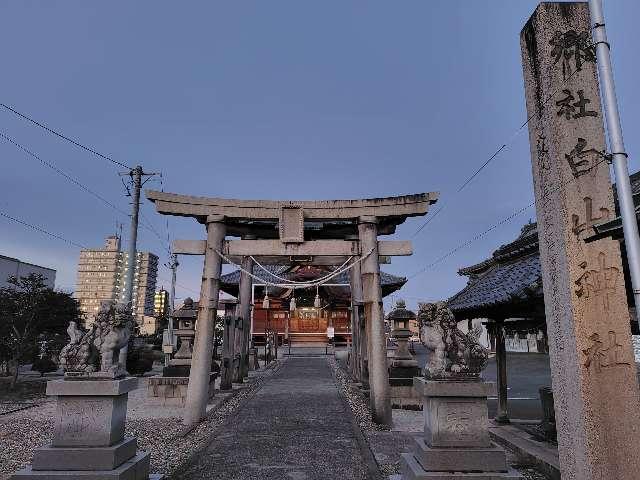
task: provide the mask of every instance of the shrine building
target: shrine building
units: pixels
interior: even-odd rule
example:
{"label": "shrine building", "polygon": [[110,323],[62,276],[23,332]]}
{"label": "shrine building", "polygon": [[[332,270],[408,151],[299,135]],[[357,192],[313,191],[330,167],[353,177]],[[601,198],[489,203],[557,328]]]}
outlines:
{"label": "shrine building", "polygon": [[[350,309],[351,297],[348,272],[343,272],[318,288],[295,289],[266,286],[256,280],[253,289],[253,308],[252,339],[257,344],[262,344],[266,331],[276,331],[281,343],[326,342],[328,329],[333,326],[334,340],[337,344],[351,342],[351,314]],[[256,266],[253,273],[266,283],[278,282],[278,277],[297,282],[312,281],[331,273],[336,267],[304,265],[299,264],[292,266],[265,265],[264,269]],[[381,272],[381,282],[382,296],[385,297],[400,289],[406,282],[406,278]],[[238,297],[240,270],[236,270],[221,277],[221,290],[230,295]],[[263,300],[266,293],[270,300],[268,309],[263,308]]]}

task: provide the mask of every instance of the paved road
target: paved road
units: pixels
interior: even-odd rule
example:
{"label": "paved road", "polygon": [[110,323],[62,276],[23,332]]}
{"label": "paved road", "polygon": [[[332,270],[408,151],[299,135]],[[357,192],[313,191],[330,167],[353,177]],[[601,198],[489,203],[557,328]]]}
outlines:
{"label": "paved road", "polygon": [[[507,352],[508,411],[511,418],[532,420],[541,418],[542,414],[538,390],[540,386],[551,386],[551,375],[548,355],[535,353],[523,353]],[[483,373],[483,377],[490,381],[496,381],[496,362],[494,356],[489,361],[487,368]],[[426,348],[420,344],[415,343],[416,357],[420,366],[423,367],[426,362]],[[490,419],[495,416],[497,408],[497,400],[490,398],[488,403]]]}
{"label": "paved road", "polygon": [[192,465],[179,477],[187,479],[255,479],[304,480],[327,479],[366,479],[366,467],[361,455],[351,422],[352,413],[340,397],[325,358],[310,358],[290,357],[280,368],[239,410],[235,416],[229,418],[223,426],[219,428],[211,443]]}

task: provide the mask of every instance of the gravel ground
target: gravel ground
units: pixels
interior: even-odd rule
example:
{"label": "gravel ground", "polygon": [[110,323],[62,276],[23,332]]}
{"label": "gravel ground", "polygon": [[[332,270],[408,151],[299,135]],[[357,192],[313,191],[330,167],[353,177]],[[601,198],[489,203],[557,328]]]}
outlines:
{"label": "gravel ground", "polygon": [[[272,368],[257,372],[251,381],[233,395],[216,395],[214,406],[209,412],[207,418],[194,429],[185,434],[180,418],[181,408],[153,406],[146,403],[146,379],[141,379],[139,388],[130,393],[126,435],[138,437],[138,449],[151,452],[151,472],[169,475],[175,474],[194,455],[209,443],[212,431],[242,404],[246,397],[274,372]],[[42,405],[0,416],[0,442],[2,449],[0,456],[0,480],[5,480],[15,471],[30,463],[35,448],[49,444],[51,440],[55,407],[55,401],[49,398]]]}
{"label": "gravel ground", "polygon": [[[423,431],[423,413],[419,411],[393,409],[393,428],[389,429],[375,424],[371,420],[371,414],[368,402],[357,387],[353,385],[347,372],[342,368],[342,364],[331,358],[329,363],[334,373],[336,381],[352,410],[375,457],[382,474],[387,478],[392,475],[400,473],[399,454],[408,451],[413,436]],[[507,450],[507,461],[522,474],[524,480],[549,480],[548,477],[534,469],[527,466],[520,465],[517,457],[511,452]]]}

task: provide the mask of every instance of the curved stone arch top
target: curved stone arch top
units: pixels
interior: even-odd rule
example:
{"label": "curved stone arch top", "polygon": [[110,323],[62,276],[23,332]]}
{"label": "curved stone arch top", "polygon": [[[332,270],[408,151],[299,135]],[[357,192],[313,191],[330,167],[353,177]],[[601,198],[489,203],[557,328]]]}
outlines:
{"label": "curved stone arch top", "polygon": [[365,199],[342,200],[292,201],[262,200],[242,200],[193,196],[151,190],[146,190],[146,197],[156,204],[157,211],[161,214],[194,217],[200,219],[212,215],[222,215],[229,219],[268,220],[278,221],[283,208],[299,208],[303,210],[305,220],[313,221],[354,219],[365,216],[401,218],[400,224],[406,217],[426,215],[430,206],[438,200],[439,192],[431,192],[400,196]]}

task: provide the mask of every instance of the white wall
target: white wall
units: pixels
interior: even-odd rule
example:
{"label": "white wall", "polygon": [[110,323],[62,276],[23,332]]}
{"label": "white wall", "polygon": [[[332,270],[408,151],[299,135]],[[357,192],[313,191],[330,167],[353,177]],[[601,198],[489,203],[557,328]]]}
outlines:
{"label": "white wall", "polygon": [[9,276],[23,277],[33,273],[40,274],[44,277],[45,285],[51,288],[54,288],[55,282],[56,271],[51,269],[19,261],[19,260],[8,257],[0,256],[0,287],[8,286],[7,280]]}

